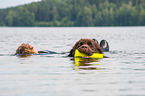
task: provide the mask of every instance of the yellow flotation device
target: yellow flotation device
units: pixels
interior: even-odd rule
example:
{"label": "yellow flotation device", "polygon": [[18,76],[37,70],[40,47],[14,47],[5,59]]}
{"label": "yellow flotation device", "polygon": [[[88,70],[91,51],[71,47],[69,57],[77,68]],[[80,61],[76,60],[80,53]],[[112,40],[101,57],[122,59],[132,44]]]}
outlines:
{"label": "yellow flotation device", "polygon": [[79,52],[76,48],[74,57],[86,57],[87,56],[91,58],[103,58],[104,54],[96,53],[92,54],[94,55],[89,56],[85,54],[80,52]]}

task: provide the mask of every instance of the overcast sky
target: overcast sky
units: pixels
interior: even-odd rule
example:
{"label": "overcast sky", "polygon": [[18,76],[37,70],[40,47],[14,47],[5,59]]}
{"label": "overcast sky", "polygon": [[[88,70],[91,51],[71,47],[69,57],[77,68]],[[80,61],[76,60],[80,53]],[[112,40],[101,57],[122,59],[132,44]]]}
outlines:
{"label": "overcast sky", "polygon": [[26,4],[33,2],[42,1],[40,0],[0,0],[0,8],[14,7],[14,6]]}

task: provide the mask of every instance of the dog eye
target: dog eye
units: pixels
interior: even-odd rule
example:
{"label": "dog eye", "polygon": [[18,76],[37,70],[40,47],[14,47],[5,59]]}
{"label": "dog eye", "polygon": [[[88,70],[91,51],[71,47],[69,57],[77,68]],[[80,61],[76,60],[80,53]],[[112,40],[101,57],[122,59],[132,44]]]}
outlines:
{"label": "dog eye", "polygon": [[92,43],[90,42],[88,42],[88,45],[92,45]]}
{"label": "dog eye", "polygon": [[80,42],[80,45],[83,45],[83,42]]}

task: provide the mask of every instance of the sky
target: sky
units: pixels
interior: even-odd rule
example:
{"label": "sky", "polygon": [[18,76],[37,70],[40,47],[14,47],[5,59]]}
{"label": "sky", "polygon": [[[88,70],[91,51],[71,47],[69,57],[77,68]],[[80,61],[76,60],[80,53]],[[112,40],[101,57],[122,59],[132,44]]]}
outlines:
{"label": "sky", "polygon": [[40,0],[0,0],[0,8],[14,7],[15,6],[26,4],[33,2],[42,1]]}

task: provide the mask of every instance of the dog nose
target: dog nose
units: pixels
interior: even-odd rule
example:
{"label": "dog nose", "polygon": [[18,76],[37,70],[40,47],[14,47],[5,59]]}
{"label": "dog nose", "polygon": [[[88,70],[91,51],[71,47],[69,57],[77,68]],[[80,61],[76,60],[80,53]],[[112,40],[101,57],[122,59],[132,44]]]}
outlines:
{"label": "dog nose", "polygon": [[84,49],[89,48],[85,45],[83,45],[82,48],[86,48]]}

